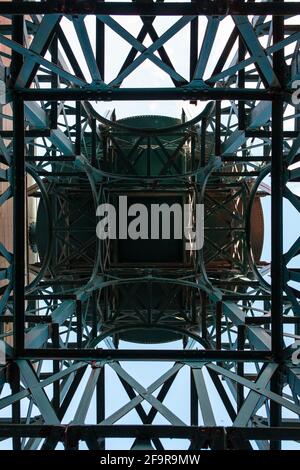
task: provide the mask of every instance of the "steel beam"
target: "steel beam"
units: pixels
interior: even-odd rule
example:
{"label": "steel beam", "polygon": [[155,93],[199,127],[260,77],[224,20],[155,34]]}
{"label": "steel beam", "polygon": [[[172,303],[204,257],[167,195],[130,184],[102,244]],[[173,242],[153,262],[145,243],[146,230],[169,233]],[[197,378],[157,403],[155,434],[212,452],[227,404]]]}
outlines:
{"label": "steel beam", "polygon": [[300,13],[300,8],[298,3],[278,1],[278,3],[268,2],[257,3],[234,1],[226,1],[220,0],[213,2],[206,0],[199,2],[172,2],[168,3],[152,2],[104,2],[101,0],[95,0],[88,2],[84,2],[77,0],[54,0],[50,2],[36,2],[24,1],[20,6],[16,0],[8,3],[2,1],[0,4],[0,14],[7,14],[22,15],[29,14],[40,15],[45,14],[88,15],[100,14],[107,15],[131,15],[156,16],[200,15],[209,16],[222,15],[296,15]]}
{"label": "steel beam", "polygon": [[188,86],[177,88],[123,88],[119,89],[115,88],[100,89],[95,86],[86,86],[84,88],[52,89],[47,88],[39,89],[22,89],[18,90],[25,101],[98,101],[120,101],[143,100],[198,100],[202,101],[217,100],[241,100],[245,101],[252,100],[260,100],[271,101],[280,97],[284,99],[288,98],[289,94],[280,90],[272,89],[257,89],[246,88],[242,89],[226,88],[204,88],[193,86]]}
{"label": "steel beam", "polygon": [[43,349],[27,349],[24,354],[24,358],[31,359],[37,358],[52,359],[79,359],[81,358],[106,362],[110,360],[121,361],[134,361],[138,360],[153,361],[181,361],[187,363],[193,363],[218,360],[223,361],[245,361],[250,362],[254,361],[263,362],[273,362],[273,354],[269,351],[253,351],[199,350],[180,350],[176,351],[170,350],[115,350],[93,349],[83,349],[79,350],[73,349]]}
{"label": "steel beam", "polygon": [[207,438],[211,438],[220,433],[226,433],[228,437],[239,435],[244,439],[250,440],[259,439],[281,438],[283,440],[295,440],[299,439],[299,429],[292,427],[277,428],[271,427],[251,427],[247,428],[241,427],[216,427],[194,426],[145,425],[120,425],[116,426],[110,425],[70,425],[66,426],[62,425],[58,426],[52,425],[4,425],[0,424],[0,437],[11,436],[42,437],[47,437],[52,429],[59,431],[61,436],[60,440],[63,440],[66,434],[73,435],[84,441],[86,436],[93,434],[96,438],[104,437],[125,438],[130,437],[135,438],[142,435],[148,438],[158,437],[163,438],[192,439],[196,439],[201,435]]}
{"label": "steel beam", "polygon": [[[61,442],[69,449],[78,449],[80,439],[91,449],[104,449],[106,437],[135,437],[134,449],[143,439],[154,444],[157,450],[163,450],[163,436],[190,439],[190,449],[196,449],[208,442],[210,448],[251,448],[250,440],[255,439],[259,447],[277,449],[281,440],[300,440],[299,430],[281,420],[281,408],[299,414],[299,367],[291,365],[294,344],[284,349],[284,331],[295,339],[299,330],[299,291],[284,283],[299,281],[299,270],[284,268],[299,253],[299,239],[282,255],[283,195],[300,211],[299,197],[285,186],[288,179],[295,184],[300,179],[298,170],[285,171],[285,165],[299,161],[299,141],[296,127],[283,131],[283,119],[290,119],[285,111],[285,102],[291,102],[291,84],[299,62],[296,57],[300,34],[297,28],[284,28],[283,18],[300,12],[299,2],[192,1],[188,2],[120,2],[55,0],[51,2],[0,2],[0,14],[13,17],[13,27],[0,28],[0,43],[12,49],[8,99],[13,99],[13,130],[0,130],[0,161],[11,166],[13,171],[0,170],[0,180],[12,184],[15,213],[13,295],[5,291],[0,306],[1,313],[13,300],[14,314],[0,317],[0,326],[13,328],[17,361],[12,363],[11,394],[0,399],[0,408],[12,407],[12,417],[0,420],[0,437],[13,436],[13,448],[52,450]],[[147,173],[151,180],[150,147],[157,144],[163,169],[159,177],[174,169],[180,174],[175,158],[192,135],[191,160],[204,169],[207,163],[206,148],[215,135],[213,153],[221,156],[223,167],[210,173],[211,181],[221,192],[224,186],[235,195],[223,202],[211,197],[211,215],[219,210],[240,225],[231,228],[235,241],[244,242],[244,218],[232,210],[230,204],[249,198],[249,192],[239,189],[251,178],[261,178],[261,169],[271,162],[272,196],[272,286],[262,285],[262,277],[267,270],[240,259],[218,279],[219,273],[209,272],[207,282],[200,273],[201,261],[190,274],[176,271],[177,289],[195,289],[189,314],[198,321],[197,328],[172,328],[183,338],[183,349],[113,349],[112,337],[122,338],[117,321],[128,321],[118,312],[113,317],[114,327],[106,331],[101,319],[112,314],[107,307],[108,288],[122,289],[122,296],[136,297],[138,302],[133,317],[143,321],[142,307],[151,318],[151,308],[133,291],[139,280],[145,286],[164,281],[159,275],[129,278],[133,288],[126,291],[125,271],[111,271],[107,277],[94,276],[84,289],[82,280],[44,277],[35,291],[24,294],[24,198],[25,142],[29,153],[26,164],[36,166],[36,173],[52,183],[59,177],[58,187],[66,193],[72,190],[74,176],[83,179],[87,168],[96,201],[100,198],[99,187],[121,191],[118,179],[102,170],[108,164],[111,141],[132,174],[137,170],[131,163],[140,146],[148,157]],[[201,127],[185,127],[185,135],[174,132],[175,153],[158,136],[140,134],[127,152],[114,133],[113,123],[97,114],[88,101],[188,100],[194,103],[211,99],[216,102],[215,113],[200,115]],[[107,85],[103,82],[105,66],[104,28],[109,27],[131,47],[118,75]],[[122,81],[148,58],[169,76],[175,86],[167,88],[120,87]],[[190,372],[190,393],[186,393],[191,425],[187,427],[165,399],[182,368]],[[167,53],[168,41],[187,24],[190,28],[189,68],[184,76],[177,74]],[[121,366],[128,361],[141,365],[145,362],[176,362],[172,367],[147,388]],[[234,27],[209,79],[203,80],[217,33],[225,14],[233,16]],[[103,374],[113,369],[130,400],[107,417],[110,373]],[[241,427],[218,427],[206,375],[207,371],[231,422]],[[64,14],[73,25],[87,65],[83,70],[70,42],[59,23]],[[135,36],[113,18],[114,14],[135,16],[143,22]],[[157,304],[158,321],[165,321],[168,303],[179,291],[166,288],[164,301]],[[156,16],[180,16],[162,35],[154,28]],[[134,409],[142,422],[141,426],[120,426],[118,421]],[[82,391],[70,425],[62,425],[69,412],[77,389]],[[96,32],[93,45],[84,16],[95,14]],[[202,43],[198,41],[199,15],[208,16],[208,22]],[[95,394],[97,405],[94,414],[95,426],[84,425]],[[158,426],[152,423],[158,414],[167,419],[172,426]],[[218,253],[230,264],[229,245],[224,244]],[[73,162],[75,153],[92,162],[80,167]],[[13,257],[1,243],[0,254],[11,265]],[[121,188],[131,188],[134,180],[123,178]],[[0,271],[1,280],[9,279],[10,267]],[[284,47],[293,45],[295,53],[284,57]],[[48,172],[49,164],[58,162],[63,166]],[[5,202],[12,192],[9,188],[1,197],[0,202]],[[12,347],[7,346],[8,361],[14,360]],[[149,181],[145,179],[134,187],[140,191]],[[198,405],[205,425],[199,428]],[[22,400],[29,403],[27,415],[23,413]],[[0,75],[4,81],[8,70],[0,67]],[[266,187],[258,187],[257,194],[269,193]],[[143,45],[148,33],[151,40],[150,47]],[[43,361],[51,363],[46,373],[42,367]],[[198,172],[192,177],[199,190]],[[86,82],[85,71],[90,73],[92,83]],[[32,188],[30,194],[39,197],[38,189]],[[150,412],[143,408],[144,401],[150,403]],[[23,45],[23,19],[27,27]],[[168,275],[164,282],[172,284],[174,279]],[[186,182],[174,175],[179,186]],[[83,374],[90,365],[89,379]],[[289,386],[290,390],[283,394],[282,386]],[[228,67],[227,62],[232,52],[234,57]],[[263,15],[273,15],[273,23]],[[24,134],[24,109],[27,128]],[[299,120],[296,106],[294,120]],[[249,364],[255,372],[247,373]],[[6,377],[1,374],[1,388]],[[260,412],[267,418],[260,422]],[[29,88],[33,80],[37,88]],[[66,264],[62,272],[69,274]],[[136,325],[127,323],[128,330]],[[244,15],[256,15],[253,20]],[[39,409],[37,417],[33,404]],[[62,206],[59,217],[65,214]]]}
{"label": "steel beam", "polygon": [[[16,357],[24,350],[24,325],[25,303],[24,299],[25,291],[25,210],[25,134],[24,105],[22,97],[14,93],[13,100],[13,178],[12,184],[13,190],[13,243],[14,259],[13,263],[14,307],[14,350]],[[13,26],[12,37],[17,44],[23,45],[23,17],[14,17],[12,25]],[[15,82],[23,64],[23,59],[21,55],[13,51],[11,68],[12,80]],[[15,2],[20,6],[21,2]]]}
{"label": "steel beam", "polygon": [[[284,176],[283,139],[283,101],[280,99],[272,101],[272,149],[271,172],[271,271],[271,293],[272,341],[272,350],[279,361],[280,359],[283,346],[283,300],[284,278],[283,268],[284,264],[283,253],[283,193],[285,181]],[[285,63],[283,50],[278,50],[273,57],[273,64],[274,70],[278,77],[282,88],[284,85],[284,69]],[[274,43],[279,42],[284,38],[284,24],[283,17],[280,16],[273,19],[273,39]],[[281,418],[281,407],[279,403],[271,402],[270,409],[270,426],[280,426]],[[271,391],[281,395],[282,392],[281,375],[278,370],[271,380]],[[271,449],[275,450],[280,448],[280,441],[271,441]]]}

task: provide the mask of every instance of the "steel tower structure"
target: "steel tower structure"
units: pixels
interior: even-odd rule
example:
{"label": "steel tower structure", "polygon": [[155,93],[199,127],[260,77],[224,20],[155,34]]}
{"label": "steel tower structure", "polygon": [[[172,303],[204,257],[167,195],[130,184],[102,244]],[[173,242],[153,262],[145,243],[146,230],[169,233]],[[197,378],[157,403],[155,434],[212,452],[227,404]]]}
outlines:
{"label": "steel tower structure", "polygon": [[[169,449],[171,439],[179,439],[181,449],[275,449],[300,440],[299,292],[299,262],[300,238],[297,234],[299,163],[299,86],[300,2],[217,0],[182,2],[145,1],[125,2],[65,0],[26,2],[0,2],[1,107],[1,220],[3,228],[10,210],[13,223],[13,248],[7,247],[7,239],[1,235],[1,300],[0,433],[2,448],[25,449],[87,448],[104,449],[115,438],[134,449]],[[189,201],[193,223],[195,202],[205,202],[206,227],[204,249],[185,255],[179,245],[133,245],[102,242],[95,235],[97,204],[126,194],[135,201]],[[205,102],[203,109],[194,119],[140,116],[130,118],[132,103],[145,100]],[[142,67],[146,59],[164,72],[168,80],[166,87],[145,86],[144,80],[131,87],[127,80]],[[185,29],[187,71],[176,70],[168,50],[169,41]],[[108,29],[129,45],[120,69],[112,80],[106,80],[112,54],[119,54],[117,42],[104,46]],[[263,215],[260,197],[270,197],[271,262],[262,263]],[[163,372],[149,385],[143,385],[136,375],[149,364]],[[104,117],[97,112],[96,101],[116,101],[116,113]],[[135,36],[123,26],[121,16],[139,17],[141,28]],[[128,119],[117,119],[119,101],[128,101]],[[182,372],[186,381],[183,395],[171,395]],[[219,32],[224,43],[222,54],[215,55],[213,47]],[[156,20],[166,16],[172,24],[161,32]],[[288,203],[296,219],[282,221]],[[117,382],[129,399],[118,402]],[[226,415],[226,424],[218,415],[221,408]],[[231,17],[231,27],[224,28],[224,21]],[[283,237],[286,232],[294,233],[288,240]],[[152,41],[149,46],[143,45],[146,37]],[[66,19],[73,32],[64,27]]]}

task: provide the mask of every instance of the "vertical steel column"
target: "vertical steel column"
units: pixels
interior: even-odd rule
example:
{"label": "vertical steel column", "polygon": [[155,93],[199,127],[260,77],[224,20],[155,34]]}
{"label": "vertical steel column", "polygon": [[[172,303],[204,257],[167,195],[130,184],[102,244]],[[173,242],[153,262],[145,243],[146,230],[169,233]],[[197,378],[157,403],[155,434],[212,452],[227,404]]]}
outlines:
{"label": "vertical steel column", "polygon": [[[244,350],[245,340],[245,325],[239,325],[238,328],[237,346],[238,350]],[[244,387],[241,383],[237,383],[237,410],[238,412],[241,408],[243,404],[244,400]],[[244,377],[244,363],[242,362],[238,362],[237,365],[237,374],[242,377]]]}
{"label": "vertical steel column", "polygon": [[76,318],[77,338],[77,348],[81,349],[82,347],[82,325],[83,327],[82,320],[82,304],[81,300],[76,300]]}
{"label": "vertical steel column", "polygon": [[198,426],[198,396],[193,372],[193,368],[191,366],[190,371],[190,420],[191,426]]}
{"label": "vertical steel column", "polygon": [[76,101],[76,122],[75,126],[76,130],[75,149],[76,155],[80,155],[81,153],[81,136],[82,138],[81,131],[82,133],[81,126],[81,103],[80,101]]}
{"label": "vertical steel column", "polygon": [[206,292],[202,291],[201,292],[202,305],[201,318],[201,324],[202,338],[205,340],[207,340],[207,296]]}
{"label": "vertical steel column", "polygon": [[[57,129],[58,109],[57,101],[52,101],[51,103],[50,114],[51,129]],[[50,49],[52,58],[51,59],[53,63],[53,64],[57,65],[58,63],[58,41],[57,36],[54,36],[51,43]],[[51,73],[51,87],[54,88],[58,88],[58,75],[54,73]]]}
{"label": "vertical steel column", "polygon": [[203,167],[205,166],[206,148],[205,149],[206,143],[206,132],[207,122],[206,118],[203,118],[201,122],[201,138],[200,157],[200,166]]}
{"label": "vertical steel column", "polygon": [[[103,366],[102,365],[101,369],[98,380],[97,379],[96,392],[96,405],[97,423],[101,423],[105,418],[105,367]],[[102,438],[98,440],[98,442],[101,450],[105,450],[105,438]]]}
{"label": "vertical steel column", "polygon": [[221,325],[222,318],[222,314],[223,306],[221,301],[218,301],[216,304],[216,311],[215,309],[216,315],[216,350],[221,350],[222,348],[222,341],[221,337],[222,333],[222,323]]}
{"label": "vertical steel column", "polygon": [[97,154],[96,156],[97,150],[97,127],[96,120],[97,119],[93,118],[91,124],[91,162],[92,166],[96,166],[97,164]]}
{"label": "vertical steel column", "polygon": [[93,291],[91,300],[92,310],[92,338],[96,338],[97,336],[97,300],[95,291]]}
{"label": "vertical steel column", "polygon": [[[238,128],[241,130],[245,130],[245,102],[243,101],[239,101],[238,104]],[[241,36],[239,36],[238,62],[242,62],[244,60],[245,56],[245,46],[243,40]],[[238,87],[240,88],[244,88],[245,86],[245,69],[241,69],[238,73]]]}
{"label": "vertical steel column", "polygon": [[[194,76],[195,71],[198,59],[198,36],[199,36],[198,32],[199,18],[197,17],[191,21],[190,26],[190,81],[192,81]],[[193,104],[197,104],[196,100],[190,102]],[[191,0],[194,1],[196,0]]]}
{"label": "vertical steel column", "polygon": [[105,72],[104,63],[105,65],[105,26],[103,22],[98,19],[96,19],[96,60],[97,64],[102,80],[104,80]]}
{"label": "vertical steel column", "polygon": [[216,101],[215,106],[215,155],[220,157],[221,153],[221,101]]}
{"label": "vertical steel column", "polygon": [[[271,186],[272,190],[271,199],[271,227],[272,231],[271,238],[271,299],[272,303],[271,308],[272,320],[272,350],[277,360],[280,360],[283,344],[283,323],[282,319],[283,299],[283,199],[284,177],[283,152],[283,101],[280,97],[272,102],[272,150],[271,173]],[[279,80],[281,87],[283,87],[284,73],[284,51],[281,49],[273,54],[273,69]],[[275,44],[284,39],[284,24],[283,17],[277,17],[273,16],[273,43]],[[270,425],[276,427],[280,426],[281,420],[281,406],[273,401],[271,401],[270,408]],[[280,370],[273,375],[271,382],[271,390],[275,393],[281,394]],[[270,442],[270,449],[280,449],[281,444],[279,440]]]}
{"label": "vertical steel column", "polygon": [[[13,193],[13,249],[14,253],[13,274],[13,288],[14,294],[13,298],[14,314],[14,345],[15,355],[19,356],[24,349],[24,329],[25,309],[24,292],[25,270],[25,160],[24,155],[25,147],[24,114],[24,106],[23,99],[15,92],[13,100],[13,177],[12,181]],[[12,39],[16,42],[23,44],[23,16],[15,16],[12,20]],[[22,56],[12,50],[12,65],[11,63],[12,84],[14,83],[22,66],[23,60]]]}
{"label": "vertical steel column", "polygon": [[150,138],[147,138],[147,176],[150,176],[151,174],[151,142]]}
{"label": "vertical steel column", "polygon": [[[60,384],[58,380],[54,382],[53,383],[53,397],[52,401],[53,407],[58,416],[59,415],[60,401]],[[57,349],[60,347],[59,340],[59,324],[57,323],[52,323],[51,327],[52,339],[52,346]],[[58,360],[53,360],[53,373],[55,374],[59,372],[60,368],[60,364]]]}
{"label": "vertical steel column", "polygon": [[[16,362],[14,362],[9,365],[9,378],[12,394],[16,394],[20,392],[20,371],[18,366]],[[12,424],[20,424],[21,414],[21,410],[20,401],[16,401],[16,402],[12,404]],[[18,436],[14,436],[12,440],[13,440],[13,450],[21,450],[21,438]]]}

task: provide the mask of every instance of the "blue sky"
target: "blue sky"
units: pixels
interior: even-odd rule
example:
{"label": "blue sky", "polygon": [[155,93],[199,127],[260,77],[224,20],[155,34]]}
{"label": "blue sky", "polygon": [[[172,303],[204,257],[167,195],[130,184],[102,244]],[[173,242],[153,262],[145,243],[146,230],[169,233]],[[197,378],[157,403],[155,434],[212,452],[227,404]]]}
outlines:
{"label": "blue sky", "polygon": [[[183,107],[189,119],[199,113],[206,103],[200,103],[196,106],[189,103],[152,101],[131,103],[129,102],[95,103],[96,110],[105,115],[109,111],[116,110],[117,118],[143,114],[156,114],[180,117]],[[164,402],[168,406],[185,422],[189,423],[189,367],[184,367],[179,373]],[[115,77],[130,46],[107,27],[106,52],[110,60],[109,66],[106,71],[106,80],[110,81]],[[135,86],[141,83],[145,86],[171,86],[171,81],[164,73],[149,61],[146,61],[141,68],[128,77],[123,86]],[[186,40],[189,28],[185,28],[169,41],[167,49],[177,71],[187,78],[189,55],[186,50]],[[144,386],[148,386],[173,365],[169,363],[139,364],[129,362],[123,364],[124,368]],[[107,377],[107,396],[106,411],[108,416],[129,400],[120,382],[108,365],[106,369]],[[284,200],[284,250],[285,252],[298,237],[300,224],[299,214],[289,202]],[[222,22],[214,44],[204,77],[209,76],[215,64],[216,57],[219,57],[224,45],[224,35],[229,35],[233,26],[231,18],[226,18]],[[226,426],[230,424],[228,415],[205,369],[204,372],[209,393],[213,406],[217,424]],[[262,202],[264,212],[265,236],[262,259],[266,261],[270,261],[270,197],[265,197]],[[63,27],[66,34],[71,40],[78,59],[87,77],[89,73],[71,22],[63,18]],[[89,367],[81,383],[68,412],[63,422],[67,423],[72,420],[91,369]],[[119,22],[134,35],[138,32],[141,26],[141,20],[135,18],[115,17]],[[154,25],[159,35],[163,32],[178,18],[156,18]],[[110,439],[108,443],[110,448],[128,448],[129,441]],[[94,396],[85,423],[95,423],[95,398]],[[122,423],[135,423],[138,414],[134,411],[119,422]],[[94,18],[90,17],[85,21],[92,40],[93,38]],[[202,41],[206,23],[206,18],[200,18],[199,43]],[[175,439],[168,442],[167,448],[181,449],[181,442]],[[178,342],[156,346],[168,349],[182,347]],[[139,349],[140,345],[121,342],[120,346],[132,349]],[[295,183],[291,188],[296,194],[300,195],[299,184]],[[165,419],[157,415],[155,423],[166,424]],[[253,155],[262,153],[260,147],[253,151]],[[286,129],[291,129],[291,121],[286,121]],[[267,46],[268,37],[264,37],[263,44]],[[148,37],[144,43],[150,46],[151,42]],[[289,106],[287,113],[292,114],[293,110]],[[229,58],[228,63],[233,59],[233,52]],[[0,449],[7,444],[0,442]],[[270,185],[268,176],[264,181]],[[297,260],[293,260],[294,266],[299,260],[299,255]],[[293,47],[288,47],[286,52],[288,53]],[[149,410],[149,405],[145,405],[145,409]],[[228,388],[224,381],[224,387]]]}

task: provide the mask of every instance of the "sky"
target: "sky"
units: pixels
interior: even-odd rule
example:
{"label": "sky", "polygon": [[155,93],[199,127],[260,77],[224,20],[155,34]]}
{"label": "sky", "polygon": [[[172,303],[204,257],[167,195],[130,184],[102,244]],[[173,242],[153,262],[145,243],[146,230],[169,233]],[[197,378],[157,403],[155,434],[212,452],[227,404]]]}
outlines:
{"label": "sky", "polygon": [[[94,103],[97,111],[104,115],[115,109],[118,119],[130,116],[146,114],[155,114],[180,117],[183,108],[188,118],[192,118],[202,110],[206,103],[201,102],[196,106],[186,102],[141,101],[135,102]],[[189,423],[189,367],[184,367],[179,373],[164,402],[172,410],[185,422]],[[105,72],[105,79],[108,83],[116,76],[130,47],[127,43],[106,27],[106,53],[109,60]],[[124,82],[124,86],[133,87],[142,83],[144,87],[155,87],[172,86],[171,81],[164,72],[147,60],[142,67],[130,75]],[[167,43],[167,51],[177,71],[188,80],[188,66],[189,54],[186,50],[188,27],[186,27]],[[149,385],[154,381],[164,372],[171,367],[172,363],[143,363],[139,366],[132,362],[123,363],[124,368],[145,386]],[[106,371],[107,375],[106,386],[107,397],[106,410],[108,416],[129,400],[116,374],[107,366]],[[284,252],[297,239],[300,225],[299,214],[289,202],[284,200]],[[204,77],[208,78],[222,50],[226,39],[234,26],[231,17],[223,19],[214,43]],[[205,369],[205,377],[209,393],[213,406],[217,424],[226,426],[230,424],[230,420],[224,407]],[[90,78],[87,66],[72,24],[68,19],[64,17],[62,24],[65,33],[70,39],[77,58],[85,73],[87,78]],[[262,259],[270,262],[270,197],[265,197],[262,202],[264,214],[265,234]],[[71,421],[85,386],[90,370],[89,368],[78,389],[64,420],[65,424]],[[140,19],[122,17],[114,18],[135,36],[138,32],[142,24]],[[162,34],[178,17],[155,19],[154,24],[157,34]],[[129,440],[108,439],[108,448],[115,449],[128,448]],[[95,38],[94,31],[95,19],[89,16],[85,21],[92,42]],[[92,401],[85,423],[95,423],[95,396]],[[136,422],[137,413],[133,411],[118,423],[126,424]],[[207,20],[201,17],[199,27],[199,45],[202,41]],[[168,442],[167,448],[177,449],[182,447],[182,442],[175,439]],[[158,348],[175,349],[181,345],[177,342],[157,346]],[[162,424],[167,424],[162,415],[158,415],[153,423]],[[121,346],[132,349],[140,347],[136,344],[125,344],[121,342]],[[300,195],[299,184],[295,183],[292,188],[295,193]],[[143,45],[147,46],[152,43],[148,36]],[[285,129],[291,129],[291,125],[287,120]],[[267,46],[268,37],[264,37],[263,45]],[[265,177],[265,183],[270,184],[269,177]],[[233,52],[228,59],[228,64],[233,58]],[[146,411],[151,408],[143,403]],[[0,442],[0,449],[7,444]],[[224,386],[228,389],[227,383],[223,382]],[[258,155],[262,149],[257,149]],[[293,49],[289,47],[287,52]],[[293,263],[299,261],[299,257]]]}

